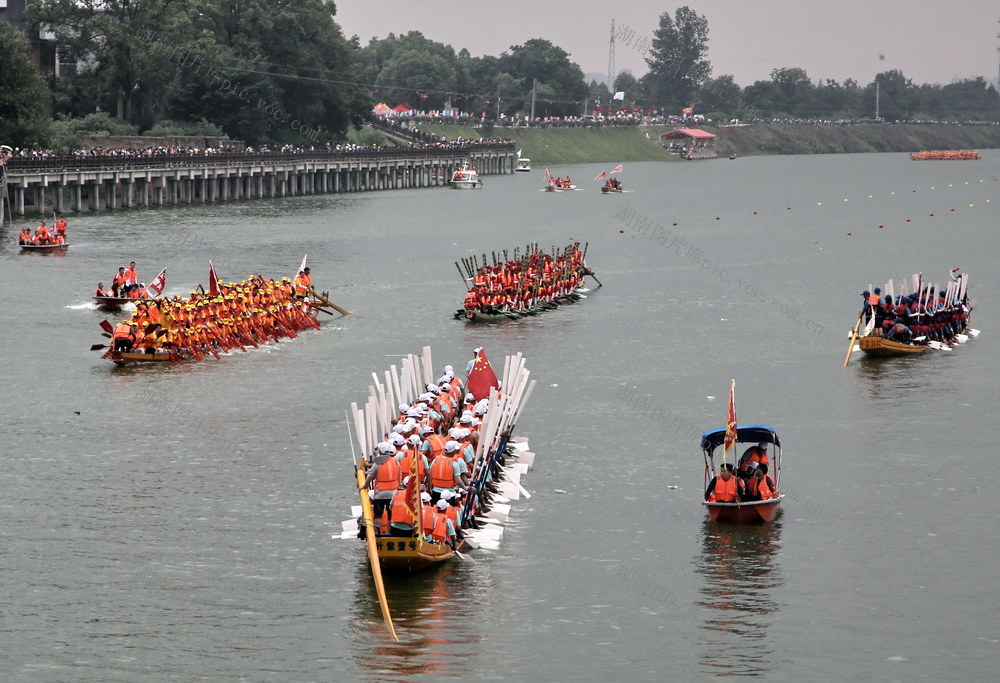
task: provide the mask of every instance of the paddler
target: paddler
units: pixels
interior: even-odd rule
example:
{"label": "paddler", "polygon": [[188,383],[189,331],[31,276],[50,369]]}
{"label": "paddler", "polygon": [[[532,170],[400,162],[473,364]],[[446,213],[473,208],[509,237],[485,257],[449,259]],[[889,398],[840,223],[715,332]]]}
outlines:
{"label": "paddler", "polygon": [[294,284],[295,297],[300,300],[304,299],[307,295],[312,287],[311,282],[310,268],[308,266],[298,273],[295,279]]}

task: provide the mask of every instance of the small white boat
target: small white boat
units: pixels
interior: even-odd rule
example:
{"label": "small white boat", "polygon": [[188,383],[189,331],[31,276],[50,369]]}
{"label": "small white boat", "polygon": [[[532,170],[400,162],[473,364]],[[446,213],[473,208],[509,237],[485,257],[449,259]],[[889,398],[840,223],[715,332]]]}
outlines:
{"label": "small white boat", "polygon": [[479,178],[478,173],[469,163],[465,163],[457,170],[453,174],[450,184],[453,189],[478,189],[482,187],[482,180]]}
{"label": "small white boat", "polygon": [[518,157],[516,165],[515,172],[531,172],[530,159],[523,157]]}

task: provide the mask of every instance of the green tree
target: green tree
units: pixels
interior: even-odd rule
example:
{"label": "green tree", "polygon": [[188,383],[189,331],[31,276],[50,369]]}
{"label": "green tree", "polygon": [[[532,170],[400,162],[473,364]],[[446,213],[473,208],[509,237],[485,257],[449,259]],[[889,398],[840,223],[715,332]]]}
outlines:
{"label": "green tree", "polygon": [[552,116],[576,115],[579,110],[576,102],[581,101],[587,96],[588,90],[581,68],[569,59],[569,54],[549,41],[542,39],[531,39],[520,45],[513,46],[499,57],[498,68],[527,84],[527,89],[522,95],[521,110],[524,106],[523,102],[529,98],[532,83],[536,78],[540,86],[545,86],[553,90],[555,102],[552,107]]}
{"label": "green tree", "polygon": [[39,146],[47,142],[49,122],[45,108],[49,98],[49,91],[42,76],[29,60],[29,43],[8,23],[0,21],[0,143],[12,146]]}
{"label": "green tree", "polygon": [[175,10],[178,0],[41,0],[29,5],[29,15],[34,26],[46,24],[54,28],[58,37],[61,54],[70,61],[87,63],[96,72],[108,94],[104,104],[114,109],[117,118],[131,122],[139,119],[144,102],[162,86],[170,69],[152,53],[142,33],[154,27],[161,32],[168,32],[179,16]]}
{"label": "green tree", "polygon": [[730,115],[736,114],[740,105],[741,89],[735,82],[732,75],[723,75],[717,78],[705,81],[699,89],[696,98],[698,105],[696,110],[703,113],[714,112]]}
{"label": "green tree", "polygon": [[650,70],[642,79],[650,97],[669,111],[678,111],[693,102],[700,87],[709,78],[712,68],[710,62],[704,58],[708,43],[708,20],[686,6],[678,9],[673,18],[668,11],[661,14],[658,29],[654,32],[649,56],[645,59]]}
{"label": "green tree", "polygon": [[877,74],[874,81],[865,88],[863,102],[866,116],[874,116],[877,107],[881,118],[888,121],[905,120],[911,118],[916,100],[917,91],[910,79],[906,78],[900,70],[893,70]]}

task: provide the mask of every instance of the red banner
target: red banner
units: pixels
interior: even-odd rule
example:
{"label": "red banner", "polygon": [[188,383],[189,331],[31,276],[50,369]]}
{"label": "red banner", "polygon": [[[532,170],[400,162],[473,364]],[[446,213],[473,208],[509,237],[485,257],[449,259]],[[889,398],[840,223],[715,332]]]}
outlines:
{"label": "red banner", "polygon": [[218,276],[210,260],[209,287],[209,296],[216,296],[220,293]]}
{"label": "red banner", "polygon": [[735,380],[732,381],[729,397],[726,430],[723,452],[723,461],[725,461],[727,453],[734,447],[737,437],[737,426],[734,396]]}
{"label": "red banner", "polygon": [[153,291],[156,296],[161,294],[165,287],[166,281],[166,269],[164,268],[149,285],[148,289]]}

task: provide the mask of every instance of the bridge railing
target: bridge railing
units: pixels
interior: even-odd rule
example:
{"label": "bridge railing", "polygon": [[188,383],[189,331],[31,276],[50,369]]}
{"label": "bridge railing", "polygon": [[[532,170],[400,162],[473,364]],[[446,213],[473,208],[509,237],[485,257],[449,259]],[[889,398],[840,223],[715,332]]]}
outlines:
{"label": "bridge railing", "polygon": [[149,155],[133,156],[100,155],[84,156],[71,154],[51,155],[43,157],[10,157],[6,165],[10,175],[87,171],[139,170],[157,168],[179,168],[236,165],[263,165],[289,163],[334,161],[340,162],[407,159],[439,159],[485,152],[509,153],[514,151],[513,141],[487,141],[457,144],[419,145],[407,147],[368,149],[321,150],[288,152],[239,152],[187,153],[154,153]]}

